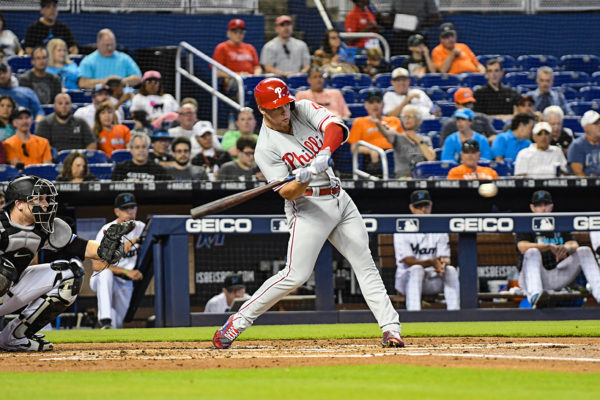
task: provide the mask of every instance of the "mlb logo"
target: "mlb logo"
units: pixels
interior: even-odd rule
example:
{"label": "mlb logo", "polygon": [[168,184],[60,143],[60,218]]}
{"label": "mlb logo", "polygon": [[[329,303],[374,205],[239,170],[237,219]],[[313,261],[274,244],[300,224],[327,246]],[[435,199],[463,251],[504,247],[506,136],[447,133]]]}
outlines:
{"label": "mlb logo", "polygon": [[419,219],[408,218],[406,219],[397,219],[396,222],[396,231],[399,232],[419,232]]}
{"label": "mlb logo", "polygon": [[271,219],[270,224],[271,228],[271,232],[288,232],[288,228],[287,221],[286,219],[278,218],[276,219]]}
{"label": "mlb logo", "polygon": [[532,220],[532,229],[535,231],[554,231],[555,229],[555,221],[554,217],[534,217]]}

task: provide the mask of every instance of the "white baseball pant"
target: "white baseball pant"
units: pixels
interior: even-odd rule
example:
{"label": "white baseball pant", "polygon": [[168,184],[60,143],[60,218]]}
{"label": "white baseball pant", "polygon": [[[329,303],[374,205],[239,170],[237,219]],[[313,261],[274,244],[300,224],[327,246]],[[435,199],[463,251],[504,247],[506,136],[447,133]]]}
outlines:
{"label": "white baseball pant", "polygon": [[460,289],[459,278],[457,269],[453,266],[448,265],[443,275],[438,274],[433,267],[424,267],[420,265],[412,265],[406,269],[402,276],[397,284],[396,288],[401,294],[405,295],[406,301],[406,307],[408,311],[420,311],[422,294],[431,295],[444,292],[446,304],[448,310],[460,310]]}
{"label": "white baseball pant", "polygon": [[111,327],[115,329],[121,328],[128,309],[133,291],[133,282],[115,277],[112,271],[107,268],[99,272],[94,272],[90,280],[90,286],[93,291],[97,293],[98,315],[98,320],[107,319],[111,319]]}

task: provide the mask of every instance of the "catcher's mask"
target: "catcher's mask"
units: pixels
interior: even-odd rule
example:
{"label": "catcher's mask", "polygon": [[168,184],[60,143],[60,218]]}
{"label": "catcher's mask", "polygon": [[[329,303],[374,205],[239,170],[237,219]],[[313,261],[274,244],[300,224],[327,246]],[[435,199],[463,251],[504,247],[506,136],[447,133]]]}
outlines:
{"label": "catcher's mask", "polygon": [[6,194],[7,198],[7,206],[11,205],[17,200],[26,201],[29,209],[33,216],[35,223],[39,225],[45,232],[50,233],[54,232],[54,220],[56,216],[58,205],[56,199],[57,191],[54,185],[48,180],[34,176],[24,176],[16,179],[9,184]]}

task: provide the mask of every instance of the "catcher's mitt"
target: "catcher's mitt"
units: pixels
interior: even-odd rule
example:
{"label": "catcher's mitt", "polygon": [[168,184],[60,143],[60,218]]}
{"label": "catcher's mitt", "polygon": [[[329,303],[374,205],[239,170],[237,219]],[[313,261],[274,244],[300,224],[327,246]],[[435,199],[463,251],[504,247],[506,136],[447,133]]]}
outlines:
{"label": "catcher's mitt", "polygon": [[111,225],[106,231],[97,251],[98,256],[104,261],[109,264],[116,264],[124,254],[124,245],[121,240],[123,236],[132,231],[135,227],[135,221],[128,221],[121,223]]}

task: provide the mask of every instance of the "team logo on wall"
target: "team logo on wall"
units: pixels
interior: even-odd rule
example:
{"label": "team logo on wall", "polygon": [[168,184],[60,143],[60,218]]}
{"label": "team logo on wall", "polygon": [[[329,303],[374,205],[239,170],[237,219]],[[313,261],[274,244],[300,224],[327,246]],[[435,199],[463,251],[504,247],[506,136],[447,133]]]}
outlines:
{"label": "team logo on wall", "polygon": [[532,227],[533,231],[554,231],[555,229],[555,221],[554,217],[536,217],[532,218]]}
{"label": "team logo on wall", "polygon": [[276,219],[271,219],[270,222],[271,232],[288,232],[288,229],[287,220],[282,218],[274,218]]}
{"label": "team logo on wall", "polygon": [[396,231],[399,232],[419,232],[419,220],[415,218],[408,218],[404,219],[397,219],[396,222]]}

